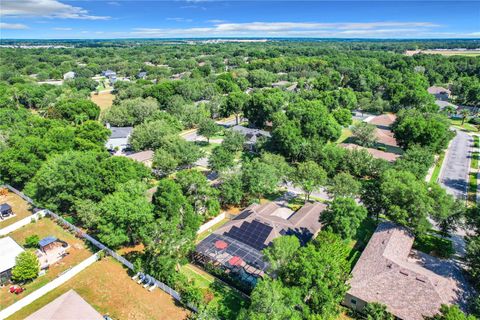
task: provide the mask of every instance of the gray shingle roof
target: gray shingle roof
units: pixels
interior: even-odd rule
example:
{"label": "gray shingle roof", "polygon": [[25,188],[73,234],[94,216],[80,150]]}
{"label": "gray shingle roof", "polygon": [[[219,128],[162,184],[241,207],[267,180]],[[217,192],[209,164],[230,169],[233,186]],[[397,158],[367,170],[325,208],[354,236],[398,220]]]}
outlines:
{"label": "gray shingle roof", "polygon": [[112,127],[110,128],[111,132],[110,139],[123,138],[128,138],[130,135],[133,129],[133,127]]}
{"label": "gray shingle roof", "polygon": [[449,260],[441,260],[412,249],[414,238],[412,234],[404,228],[390,222],[384,222],[379,225],[352,272],[349,294],[367,302],[379,302],[385,304],[390,312],[400,319],[411,320],[423,320],[425,316],[432,316],[438,312],[441,304],[463,303],[468,292],[466,281],[457,266]]}

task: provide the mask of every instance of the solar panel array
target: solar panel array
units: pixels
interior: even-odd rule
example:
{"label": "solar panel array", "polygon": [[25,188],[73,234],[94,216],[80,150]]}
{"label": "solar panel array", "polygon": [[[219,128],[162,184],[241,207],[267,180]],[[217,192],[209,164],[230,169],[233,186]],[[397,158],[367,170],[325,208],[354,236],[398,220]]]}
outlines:
{"label": "solar panel array", "polygon": [[232,227],[229,232],[225,233],[225,235],[240,241],[258,250],[262,250],[266,247],[265,242],[271,232],[273,228],[272,227],[255,220],[251,222],[244,222],[239,228],[235,226]]}

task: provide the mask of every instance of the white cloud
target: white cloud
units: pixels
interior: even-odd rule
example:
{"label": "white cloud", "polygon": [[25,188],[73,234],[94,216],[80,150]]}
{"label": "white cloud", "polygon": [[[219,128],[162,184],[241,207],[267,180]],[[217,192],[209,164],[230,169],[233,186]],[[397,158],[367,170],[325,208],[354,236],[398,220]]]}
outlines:
{"label": "white cloud", "polygon": [[64,27],[56,27],[52,28],[53,30],[62,31],[68,31],[72,30],[72,28]]}
{"label": "white cloud", "polygon": [[28,26],[24,25],[25,24],[13,23],[5,23],[1,22],[0,25],[0,29],[6,29],[17,30],[28,29]]}
{"label": "white cloud", "polygon": [[107,3],[107,4],[116,6],[120,6],[120,3],[116,1],[110,1],[108,2]]}
{"label": "white cloud", "polygon": [[207,20],[207,22],[215,24],[225,23],[227,22],[226,20],[216,19],[210,19],[212,20]]}
{"label": "white cloud", "polygon": [[185,18],[177,17],[169,17],[171,18],[166,18],[167,21],[184,22],[191,22],[194,20]]}
{"label": "white cloud", "polygon": [[100,16],[90,15],[88,11],[82,8],[63,3],[57,0],[2,0],[2,7],[0,12],[0,16],[21,17],[19,16],[36,17],[57,18],[74,19],[97,20],[106,20],[111,18],[107,16]]}
{"label": "white cloud", "polygon": [[332,23],[310,22],[259,22],[237,23],[226,23],[222,21],[214,20],[210,20],[211,26],[204,27],[182,28],[136,28],[131,33],[132,36],[145,37],[197,37],[220,36],[257,37],[290,37],[294,36],[301,37],[401,37],[406,33],[413,34],[429,31],[440,26],[429,22],[376,22],[362,23],[352,22]]}

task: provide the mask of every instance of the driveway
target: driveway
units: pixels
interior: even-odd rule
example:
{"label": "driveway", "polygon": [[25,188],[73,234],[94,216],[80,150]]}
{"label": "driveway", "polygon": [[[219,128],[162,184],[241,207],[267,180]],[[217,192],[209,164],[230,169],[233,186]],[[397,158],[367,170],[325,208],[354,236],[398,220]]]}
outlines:
{"label": "driveway", "polygon": [[468,184],[468,176],[470,164],[471,150],[473,143],[473,138],[468,134],[460,130],[456,130],[457,134],[452,141],[443,164],[442,171],[440,175],[439,183],[445,188],[448,193],[459,199],[466,199]]}

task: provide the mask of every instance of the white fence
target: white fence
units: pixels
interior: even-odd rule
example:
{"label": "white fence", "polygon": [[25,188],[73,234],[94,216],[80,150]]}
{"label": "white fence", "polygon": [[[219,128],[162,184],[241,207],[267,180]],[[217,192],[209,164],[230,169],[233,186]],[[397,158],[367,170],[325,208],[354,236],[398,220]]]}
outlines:
{"label": "white fence", "polygon": [[[59,224],[64,226],[68,228],[70,232],[74,233],[75,235],[88,241],[99,249],[104,251],[111,256],[131,270],[135,271],[133,264],[123,257],[117,254],[116,252],[86,233],[60,216],[46,209],[41,211],[43,215],[48,215],[55,221]],[[152,279],[154,279],[156,286],[171,296],[178,301],[182,303],[180,294],[176,291],[165,284],[157,280],[153,277],[148,275]],[[33,200],[14,188],[8,185],[4,185],[1,187],[5,187],[16,194],[21,197],[26,201],[33,205],[34,205]],[[186,304],[192,311],[197,311],[196,307],[190,304]],[[29,216],[27,224],[31,221],[32,216]],[[3,230],[7,228],[1,229]]]}

